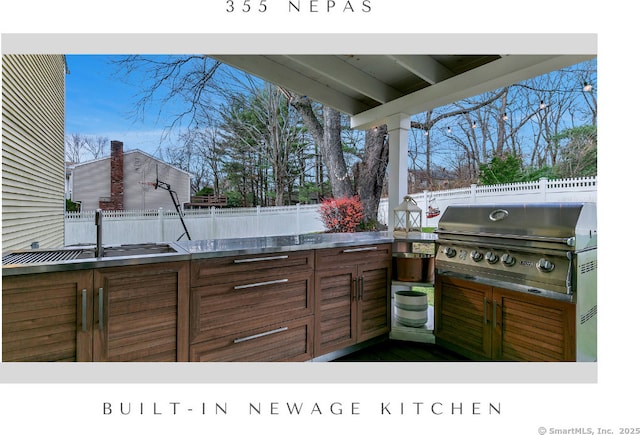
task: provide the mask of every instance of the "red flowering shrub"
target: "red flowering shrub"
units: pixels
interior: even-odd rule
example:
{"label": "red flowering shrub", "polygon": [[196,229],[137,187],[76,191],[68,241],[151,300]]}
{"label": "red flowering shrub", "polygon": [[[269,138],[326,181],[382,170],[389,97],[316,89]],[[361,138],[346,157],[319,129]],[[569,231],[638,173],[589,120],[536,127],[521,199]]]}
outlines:
{"label": "red flowering shrub", "polygon": [[320,208],[320,216],[328,232],[332,233],[343,232],[355,232],[357,228],[360,224],[364,216],[363,205],[357,196],[349,198],[330,198],[322,201]]}

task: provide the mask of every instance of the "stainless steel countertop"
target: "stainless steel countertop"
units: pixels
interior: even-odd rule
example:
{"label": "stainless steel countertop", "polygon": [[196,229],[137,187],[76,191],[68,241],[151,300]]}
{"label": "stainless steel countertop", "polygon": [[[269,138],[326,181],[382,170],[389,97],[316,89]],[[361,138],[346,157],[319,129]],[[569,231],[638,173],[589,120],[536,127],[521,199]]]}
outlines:
{"label": "stainless steel countertop", "polygon": [[213,258],[234,255],[255,254],[339,247],[387,243],[393,242],[393,237],[386,232],[362,232],[358,233],[325,233],[288,236],[271,236],[248,238],[204,240],[177,242],[181,247],[190,253],[192,259]]}
{"label": "stainless steel countertop", "polygon": [[[291,236],[271,236],[228,239],[219,239],[173,242],[167,243],[177,252],[94,258],[85,258],[55,262],[3,265],[3,276],[21,275],[38,273],[83,270],[119,266],[126,266],[164,262],[221,257],[234,255],[255,254],[338,247],[387,243],[392,243],[394,239],[388,232],[363,232],[361,233],[332,233],[310,234]],[[41,249],[33,251],[49,251],[53,249]],[[71,247],[59,249],[75,249]],[[85,246],[87,250],[92,246]]]}

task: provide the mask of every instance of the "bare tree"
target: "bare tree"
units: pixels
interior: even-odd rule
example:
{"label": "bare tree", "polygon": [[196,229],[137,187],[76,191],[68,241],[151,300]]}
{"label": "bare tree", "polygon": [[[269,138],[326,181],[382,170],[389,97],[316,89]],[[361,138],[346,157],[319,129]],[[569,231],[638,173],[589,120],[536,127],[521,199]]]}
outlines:
{"label": "bare tree", "polygon": [[86,136],[82,135],[78,133],[73,133],[65,136],[65,159],[70,162],[77,163],[81,162],[84,152],[86,144]]}
{"label": "bare tree", "polygon": [[595,92],[595,60],[547,74],[427,112],[423,121],[415,117],[411,128],[424,130],[428,134],[416,144],[415,156],[421,155],[420,146],[425,154],[425,169],[432,173],[434,143],[445,152],[445,163],[465,184],[477,182],[478,166],[497,156],[516,155],[530,168],[554,167],[558,164],[561,151],[560,144],[552,139],[567,128],[573,128],[586,124],[595,124],[597,117],[597,102]]}
{"label": "bare tree", "polygon": [[98,136],[94,137],[88,137],[85,144],[85,148],[88,153],[92,159],[97,159],[104,156],[107,149],[109,143],[109,139],[104,136]]}
{"label": "bare tree", "polygon": [[[164,113],[162,108],[169,107],[176,107],[176,102],[182,102],[183,109],[175,113],[168,114],[169,124],[165,126],[166,135],[174,128],[179,127],[183,122],[190,126],[198,125],[198,121],[207,117],[201,113],[210,110],[206,97],[211,92],[217,88],[214,77],[221,63],[206,55],[157,56],[131,55],[113,61],[118,67],[116,74],[125,81],[128,79],[135,80],[140,89],[137,102],[131,116],[137,119],[145,119],[150,108],[155,103],[159,103],[160,110],[155,114],[158,121]],[[146,79],[141,83],[134,73],[141,73]]]}
{"label": "bare tree", "polygon": [[108,138],[101,136],[97,136],[85,135],[77,133],[73,133],[65,136],[65,157],[67,161],[78,163],[83,161],[96,159],[103,156],[109,142]]}

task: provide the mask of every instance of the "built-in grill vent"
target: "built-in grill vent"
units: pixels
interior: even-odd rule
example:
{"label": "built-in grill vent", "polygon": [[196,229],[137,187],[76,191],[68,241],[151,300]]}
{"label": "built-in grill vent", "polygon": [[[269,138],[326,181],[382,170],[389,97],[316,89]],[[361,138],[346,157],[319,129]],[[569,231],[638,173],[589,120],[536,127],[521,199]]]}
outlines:
{"label": "built-in grill vent", "polygon": [[593,271],[597,269],[597,260],[594,260],[583,264],[579,266],[579,273],[582,274],[588,273]]}
{"label": "built-in grill vent", "polygon": [[23,264],[42,263],[63,261],[76,259],[84,251],[80,250],[60,250],[56,251],[21,252],[6,254],[2,259],[2,265]]}
{"label": "built-in grill vent", "polygon": [[597,315],[597,305],[595,305],[585,313],[580,315],[580,325],[584,324]]}

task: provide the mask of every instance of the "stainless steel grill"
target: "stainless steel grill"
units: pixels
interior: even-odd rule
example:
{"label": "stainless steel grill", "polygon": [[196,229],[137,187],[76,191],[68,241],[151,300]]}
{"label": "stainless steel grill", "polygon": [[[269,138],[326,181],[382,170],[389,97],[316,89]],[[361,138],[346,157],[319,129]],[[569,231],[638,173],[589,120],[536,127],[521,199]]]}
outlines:
{"label": "stainless steel grill", "polygon": [[441,217],[437,231],[439,247],[436,257],[436,263],[439,273],[454,272],[500,281],[509,287],[520,291],[523,285],[528,292],[547,296],[567,299],[575,296],[580,282],[581,271],[586,268],[595,270],[597,264],[595,253],[597,247],[596,208],[594,203],[537,203],[523,204],[449,206]]}
{"label": "stainless steel grill", "polygon": [[569,302],[576,304],[576,331],[578,360],[594,360],[596,356],[597,280],[597,216],[595,203],[567,203],[498,204],[480,205],[454,205],[447,207],[440,220],[436,232],[438,236],[438,246],[436,254],[436,276],[448,275],[501,288]]}

